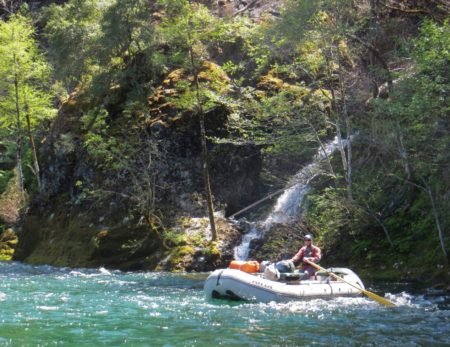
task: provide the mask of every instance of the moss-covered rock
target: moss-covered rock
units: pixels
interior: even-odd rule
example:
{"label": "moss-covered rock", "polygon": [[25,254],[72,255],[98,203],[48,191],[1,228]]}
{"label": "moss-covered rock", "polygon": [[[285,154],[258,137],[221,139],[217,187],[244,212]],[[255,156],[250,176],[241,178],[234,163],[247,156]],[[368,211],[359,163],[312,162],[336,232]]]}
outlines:
{"label": "moss-covered rock", "polygon": [[211,241],[211,233],[209,225],[209,220],[206,218],[192,218],[184,217],[180,218],[180,223],[171,233],[183,236],[176,238],[172,235],[172,240],[178,240],[178,244],[168,250],[167,255],[158,265],[157,269],[162,270],[187,271],[209,271],[223,267],[227,267],[229,263],[234,257],[234,247],[240,240],[242,236],[239,230],[225,219],[217,214],[215,220],[218,237],[218,241]]}
{"label": "moss-covered rock", "polygon": [[18,242],[18,238],[16,234],[13,230],[9,228],[4,231],[0,233],[0,261],[7,261],[11,260],[14,254],[15,249],[17,246]]}
{"label": "moss-covered rock", "polygon": [[152,259],[151,255],[158,253],[163,247],[162,242],[149,226],[138,224],[135,220],[131,221],[114,211],[109,210],[110,206],[84,211],[79,209],[70,211],[66,210],[66,204],[49,205],[33,207],[25,220],[21,234],[21,242],[14,259],[34,264],[50,264],[59,266],[82,267],[94,267],[103,266],[127,270],[136,269],[153,269],[159,259]]}

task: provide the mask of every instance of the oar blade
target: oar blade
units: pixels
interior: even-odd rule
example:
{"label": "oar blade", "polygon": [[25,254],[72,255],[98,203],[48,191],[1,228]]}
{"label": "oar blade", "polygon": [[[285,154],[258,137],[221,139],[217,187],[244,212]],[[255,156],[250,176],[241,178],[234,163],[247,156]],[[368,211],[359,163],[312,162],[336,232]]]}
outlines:
{"label": "oar blade", "polygon": [[390,301],[372,292],[365,290],[363,292],[365,295],[381,304],[390,307],[395,307],[396,305]]}
{"label": "oar blade", "polygon": [[383,305],[390,307],[395,307],[396,305],[390,301],[378,295],[367,290],[363,289],[356,285],[352,283],[347,281],[343,278],[324,268],[315,263],[308,260],[304,260],[304,262],[308,263],[310,265],[319,270],[324,271],[331,275],[337,279],[342,281],[359,290],[367,296],[372,299]]}

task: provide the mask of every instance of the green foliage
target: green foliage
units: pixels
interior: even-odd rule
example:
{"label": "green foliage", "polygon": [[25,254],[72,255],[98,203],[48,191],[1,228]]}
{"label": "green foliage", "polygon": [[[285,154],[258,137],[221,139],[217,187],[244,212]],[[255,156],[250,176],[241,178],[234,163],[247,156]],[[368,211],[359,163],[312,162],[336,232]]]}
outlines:
{"label": "green foliage", "polygon": [[22,114],[28,112],[31,116],[32,127],[53,116],[55,112],[51,105],[51,96],[48,83],[50,76],[51,70],[42,53],[38,48],[38,44],[34,37],[34,28],[30,19],[19,15],[14,15],[6,22],[0,21],[0,86],[3,91],[0,96],[0,109],[3,115],[0,123],[0,127],[9,127],[16,122],[16,97],[15,93],[14,80],[17,79],[19,91],[19,100],[17,100]]}
{"label": "green foliage", "polygon": [[53,4],[44,10],[43,19],[45,23],[44,33],[49,43],[49,54],[55,67],[55,74],[57,78],[63,82],[68,92],[70,92],[81,83],[89,81],[92,77],[92,74],[98,71],[100,67],[95,62],[96,53],[100,48],[98,44],[98,38],[100,35],[100,26],[99,21],[102,12],[112,1],[102,1],[92,0],[82,1],[72,0],[63,5],[59,5]]}
{"label": "green foliage", "polygon": [[197,3],[192,4],[186,0],[159,0],[158,3],[164,10],[166,14],[159,29],[160,36],[170,48],[170,56],[172,64],[181,65],[188,68],[192,68],[189,54],[191,49],[193,50],[197,60],[195,63],[197,64],[208,59],[207,46],[213,46],[233,40],[230,34],[231,26],[224,21],[213,16],[205,6]]}
{"label": "green foliage", "polygon": [[80,85],[89,86],[94,96],[108,94],[110,87],[133,88],[143,88],[158,67],[154,65],[153,52],[155,33],[151,24],[152,20],[153,6],[151,2],[140,0],[110,0],[102,1],[92,0],[80,2],[72,0],[63,5],[53,5],[45,10],[43,18],[45,22],[45,33],[50,45],[49,53],[56,68],[56,77],[62,81],[69,93]]}
{"label": "green foliage", "polygon": [[106,135],[107,134],[108,126],[106,122],[108,117],[108,111],[104,108],[97,109],[93,109],[88,111],[81,119],[83,126],[83,130],[94,133]]}
{"label": "green foliage", "polygon": [[[448,113],[450,106],[448,97],[449,91],[448,77],[450,73],[449,55],[442,53],[442,43],[448,42],[450,36],[447,24],[447,28],[426,21],[422,30],[422,36],[415,41],[412,50],[412,54],[418,61],[417,70],[415,74],[399,82],[393,95],[389,100],[378,100],[375,104],[373,115],[377,120],[373,125],[378,126],[377,130],[383,138],[379,140],[392,153],[403,151],[408,155],[409,164],[413,167],[419,178],[437,174],[446,160],[445,150],[450,139],[449,134],[450,125],[448,119]],[[403,149],[396,149],[399,136],[403,137]],[[386,140],[392,140],[391,144],[386,144]],[[401,166],[400,155],[398,159]]]}
{"label": "green foliage", "polygon": [[232,26],[224,21],[213,16],[205,6],[187,1],[165,0],[158,2],[166,14],[158,28],[158,32],[165,45],[170,48],[168,64],[167,69],[171,70],[173,66],[181,67],[174,71],[181,77],[175,80],[177,92],[169,99],[172,105],[179,109],[197,112],[200,111],[204,114],[222,104],[227,103],[226,96],[230,89],[230,79],[219,65],[212,63],[210,53],[211,47],[218,49],[225,43],[234,40],[230,34]]}
{"label": "green foliage", "polygon": [[11,179],[13,176],[13,171],[0,170],[0,194],[1,194],[6,190],[8,183]]}
{"label": "green foliage", "polygon": [[115,57],[124,59],[132,57],[141,52],[143,53],[151,47],[155,34],[153,28],[149,23],[151,19],[151,14],[153,9],[148,1],[140,0],[116,0],[105,12],[101,22],[102,44],[102,49],[105,53],[105,63],[108,63],[110,59]]}
{"label": "green foliage", "polygon": [[[340,61],[345,59],[352,62],[351,53],[345,42],[345,33],[350,30],[347,23],[357,17],[350,12],[352,3],[348,1],[307,1],[288,1],[285,9],[280,18],[265,22],[251,29],[252,37],[245,37],[244,44],[246,53],[256,66],[255,75],[265,74],[259,81],[258,85],[263,91],[256,91],[257,97],[242,98],[240,103],[241,111],[230,120],[230,128],[248,139],[268,145],[266,152],[272,155],[302,155],[318,147],[321,139],[328,137],[337,130],[330,124],[345,123],[349,118],[343,106],[348,97],[344,93],[345,85],[350,83],[348,76],[352,75],[344,73]],[[336,92],[331,92],[332,87]]]}
{"label": "green foliage", "polygon": [[303,1],[289,0],[287,4],[286,8],[283,12],[282,19],[278,24],[278,29],[287,40],[296,41],[301,40],[306,31],[313,29],[313,19],[320,9],[320,1],[309,1],[301,0]]}
{"label": "green foliage", "polygon": [[292,75],[298,77],[307,72],[308,77],[316,76],[325,65],[324,55],[326,51],[324,48],[335,43],[340,34],[344,29],[343,23],[336,24],[344,9],[348,8],[349,1],[334,1],[295,0],[287,2],[279,20],[266,21],[259,25],[250,28],[244,42],[247,54],[256,64],[255,72],[259,74],[271,68],[276,64],[285,64],[290,67]]}
{"label": "green foliage", "polygon": [[163,234],[163,236],[167,243],[171,245],[176,246],[186,245],[188,240],[187,239],[187,235],[184,233],[180,233],[176,231],[170,229],[166,229]]}
{"label": "green foliage", "polygon": [[[153,16],[156,6],[153,2],[142,0],[116,0],[104,12],[100,21],[101,33],[98,38],[99,49],[96,53],[95,58],[102,67],[101,73],[96,76],[95,87],[100,90],[96,93],[109,94],[111,86],[119,86],[122,90],[131,91],[134,100],[144,101],[149,88],[149,82],[164,69],[165,58],[161,61],[155,57],[157,52],[157,34],[155,30]],[[141,90],[141,96],[136,92]]]}
{"label": "green foliage", "polygon": [[[16,154],[23,162],[20,169],[22,172],[22,167],[28,167],[33,160],[27,147],[32,144],[25,140],[25,132],[30,141],[36,137],[36,133],[42,128],[42,124],[53,117],[56,112],[52,105],[52,95],[49,84],[51,69],[39,47],[38,43],[34,37],[34,28],[30,17],[18,14],[14,14],[6,21],[0,21],[0,91],[0,111],[1,115],[0,122],[0,129],[9,135],[6,139],[11,142],[6,147],[15,147]],[[25,183],[31,182],[32,170],[25,170]],[[20,138],[21,146],[15,146]],[[16,137],[13,144],[12,136]]]}
{"label": "green foliage", "polygon": [[110,165],[113,164],[114,160],[113,150],[117,148],[117,143],[114,138],[106,139],[99,134],[91,134],[85,142],[86,149],[93,160],[95,165],[99,167],[106,167],[110,168]]}
{"label": "green foliage", "polygon": [[172,97],[168,98],[174,106],[182,110],[194,110],[197,104],[197,96],[202,104],[202,109],[206,112],[214,108],[223,103],[227,93],[230,89],[230,81],[222,69],[218,65],[208,62],[204,62],[198,75],[201,88],[199,88],[198,93],[194,85],[193,85],[191,76],[183,76],[176,84],[177,93]]}
{"label": "green foliage", "polygon": [[[435,226],[432,214],[430,212],[431,207],[430,202],[425,193],[420,193],[411,203],[410,207],[397,210],[386,222],[387,227],[395,232],[393,240],[395,251],[401,254],[409,254],[420,251],[420,253],[425,246],[426,243],[429,248],[437,245],[437,239],[435,231]],[[438,253],[436,256],[439,257]]]}
{"label": "green foliage", "polygon": [[58,140],[54,143],[55,150],[58,154],[62,156],[66,156],[74,153],[77,145],[76,141],[73,134],[69,133],[65,133],[60,135]]}
{"label": "green foliage", "polygon": [[249,59],[254,62],[256,68],[254,72],[253,77],[257,77],[265,71],[267,71],[274,60],[273,56],[276,50],[274,46],[277,41],[275,40],[271,40],[271,34],[270,36],[271,27],[266,26],[257,26],[249,27],[248,31],[244,37],[244,41],[245,51]]}
{"label": "green foliage", "polygon": [[117,158],[126,156],[122,154],[127,151],[128,144],[119,147],[118,138],[109,136],[109,128],[108,119],[109,115],[107,110],[103,108],[89,110],[81,119],[86,133],[84,137],[84,146],[93,165],[103,169],[116,170],[128,165]]}
{"label": "green foliage", "polygon": [[333,245],[339,242],[342,233],[351,234],[351,229],[352,217],[345,203],[344,192],[331,188],[327,188],[319,195],[311,194],[308,198],[308,206],[307,219],[310,225],[320,231],[320,238],[324,245]]}
{"label": "green foliage", "polygon": [[[378,99],[372,102],[372,107],[368,118],[358,118],[357,126],[375,144],[376,162],[362,168],[354,175],[355,199],[364,203],[383,218],[386,228],[392,233],[392,240],[396,251],[402,254],[417,252],[424,240],[438,246],[437,228],[434,213],[441,217],[450,206],[444,197],[448,188],[443,188],[446,184],[447,151],[450,140],[449,105],[449,90],[448,77],[450,73],[449,55],[445,47],[449,46],[450,34],[447,23],[441,24],[426,20],[421,28],[419,37],[415,39],[403,50],[402,55],[408,53],[416,62],[414,71],[398,81],[393,92],[388,99]],[[448,219],[439,219],[443,230],[449,229]],[[438,202],[434,210],[429,194]],[[388,216],[382,216],[382,211],[390,211]],[[413,195],[404,193],[419,190]]]}
{"label": "green foliage", "polygon": [[375,247],[373,240],[369,239],[362,239],[364,240],[356,241],[354,244],[351,248],[351,252],[354,257],[359,257],[364,256],[367,260],[371,260],[374,257],[373,250]]}
{"label": "green foliage", "polygon": [[449,73],[450,52],[448,48],[450,45],[450,31],[449,20],[446,20],[443,24],[439,24],[430,20],[426,20],[421,27],[420,36],[414,43],[413,55],[416,59],[419,68],[426,74],[434,77],[437,83],[441,83],[448,82]]}

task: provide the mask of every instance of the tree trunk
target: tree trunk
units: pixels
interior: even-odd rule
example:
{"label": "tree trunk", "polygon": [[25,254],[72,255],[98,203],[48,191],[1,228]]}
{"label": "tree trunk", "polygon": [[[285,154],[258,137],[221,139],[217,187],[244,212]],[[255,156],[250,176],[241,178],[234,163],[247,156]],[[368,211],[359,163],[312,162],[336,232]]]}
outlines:
{"label": "tree trunk", "polygon": [[217,240],[217,234],[215,225],[213,203],[212,198],[212,194],[210,180],[208,160],[208,156],[206,142],[206,134],[204,122],[204,114],[202,111],[200,114],[201,140],[202,142],[202,150],[203,172],[205,182],[205,186],[207,194],[207,201],[209,216],[212,238],[213,241]]}
{"label": "tree trunk", "polygon": [[348,196],[350,200],[353,200],[352,171],[352,146],[350,132],[351,131],[350,126],[350,121],[347,115],[346,119],[347,141],[347,190]]}
{"label": "tree trunk", "polygon": [[338,140],[338,144],[341,156],[341,158],[345,175],[345,178],[347,182],[347,177],[348,165],[345,150],[342,138],[341,128],[339,118],[336,122],[336,131]]}
{"label": "tree trunk", "polygon": [[[19,80],[17,70],[14,74],[15,101],[16,111],[16,154],[17,166],[18,184],[19,194],[20,192],[21,203],[23,203],[25,199],[24,198],[24,185],[23,180],[22,157],[22,134],[20,114],[19,97]],[[15,67],[16,69],[18,64],[15,54],[13,55]]]}
{"label": "tree trunk", "polygon": [[404,144],[403,134],[400,128],[400,126],[397,122],[397,136],[399,148],[399,154],[402,160],[403,165],[407,180],[410,180],[412,176],[410,165],[409,163],[408,152]]}
{"label": "tree trunk", "polygon": [[39,192],[41,192],[40,170],[37,154],[37,152],[34,139],[32,132],[30,119],[29,108],[29,107],[26,96],[25,94],[25,114],[26,118],[28,135],[30,142],[32,150],[33,159],[34,173],[36,177]]}
{"label": "tree trunk", "polygon": [[442,228],[434,196],[431,189],[427,183],[426,182],[424,178],[422,178],[422,182],[424,183],[424,189],[428,195],[431,202],[434,217],[436,226],[438,231],[438,235],[440,242],[440,244],[444,255],[448,260],[448,255],[446,249]]}
{"label": "tree trunk", "polygon": [[198,78],[198,71],[195,65],[194,58],[194,54],[191,46],[190,48],[190,54],[191,64],[193,68],[194,72],[194,77],[196,92],[197,110],[199,117],[201,137],[202,157],[203,173],[206,193],[207,195],[207,202],[209,217],[211,232],[213,241],[217,241],[217,235],[214,216],[214,212],[212,196],[210,180],[208,160],[208,156],[206,138],[206,132],[205,127],[204,114],[200,98],[200,88]]}
{"label": "tree trunk", "polygon": [[[332,98],[331,99],[331,112],[335,117],[335,121],[336,133],[338,141],[338,144],[341,156],[343,167],[345,174],[347,171],[347,164],[345,152],[342,140],[341,128],[340,127],[340,122],[338,114],[339,112],[336,99],[336,94],[334,88],[332,84],[332,72],[330,66],[330,61],[327,57],[327,66],[329,78],[329,86],[331,93]],[[331,62],[333,57],[332,51],[330,49]]]}
{"label": "tree trunk", "polygon": [[[346,131],[347,141],[346,161],[347,165],[346,176],[347,190],[347,194],[350,201],[353,200],[352,187],[352,147],[350,135],[351,133],[351,128],[346,99],[346,92],[342,77],[342,69],[341,60],[339,57],[339,86],[341,94],[343,107],[342,109],[342,113],[345,120]],[[345,150],[344,153],[345,156]]]}

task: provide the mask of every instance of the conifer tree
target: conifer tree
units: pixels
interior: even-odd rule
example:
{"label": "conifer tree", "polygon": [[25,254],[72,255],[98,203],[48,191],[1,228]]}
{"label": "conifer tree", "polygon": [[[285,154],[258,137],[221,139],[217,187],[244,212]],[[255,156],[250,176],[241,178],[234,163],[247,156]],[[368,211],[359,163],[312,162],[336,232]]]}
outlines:
{"label": "conifer tree", "polygon": [[23,173],[24,157],[24,123],[32,153],[33,162],[32,166],[38,188],[41,188],[39,172],[39,166],[36,146],[33,131],[36,126],[44,119],[53,115],[54,111],[51,106],[50,94],[46,88],[49,75],[49,67],[42,55],[34,38],[34,29],[30,19],[20,14],[15,14],[7,21],[0,21],[0,88],[2,92],[0,96],[0,108],[2,112],[2,119],[0,126],[11,130],[15,137],[18,186],[23,201],[24,197],[24,177]]}

